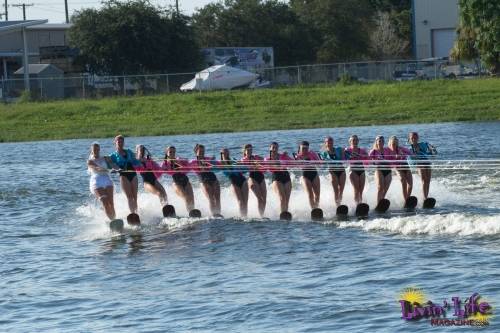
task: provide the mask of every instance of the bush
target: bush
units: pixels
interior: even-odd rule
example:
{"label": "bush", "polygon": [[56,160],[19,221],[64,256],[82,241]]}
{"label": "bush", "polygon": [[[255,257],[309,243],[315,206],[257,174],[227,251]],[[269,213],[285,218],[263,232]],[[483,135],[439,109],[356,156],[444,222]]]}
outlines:
{"label": "bush", "polygon": [[33,100],[31,91],[25,90],[20,94],[18,101],[17,99],[18,104],[19,103],[27,103],[32,101]]}

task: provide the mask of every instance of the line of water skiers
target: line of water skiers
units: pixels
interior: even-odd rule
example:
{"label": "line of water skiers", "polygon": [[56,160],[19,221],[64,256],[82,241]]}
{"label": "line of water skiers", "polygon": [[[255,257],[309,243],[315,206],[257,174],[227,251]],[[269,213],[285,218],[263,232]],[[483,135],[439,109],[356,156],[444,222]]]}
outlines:
{"label": "line of water skiers", "polygon": [[341,205],[347,176],[346,167],[354,192],[354,199],[357,204],[362,203],[367,169],[375,169],[375,181],[378,189],[377,202],[385,198],[392,180],[392,169],[396,170],[402,185],[402,194],[405,200],[411,195],[413,183],[409,160],[416,168],[421,178],[424,199],[428,199],[431,174],[429,157],[437,153],[434,147],[426,142],[420,142],[416,131],[408,134],[408,148],[400,146],[397,137],[391,136],[386,147],[384,136],[377,136],[370,151],[359,147],[359,138],[355,135],[350,136],[348,148],[336,147],[332,137],[325,137],[322,151],[318,153],[311,150],[307,141],[303,141],[299,144],[298,151],[291,156],[286,152],[280,152],[278,143],[274,142],[269,145],[269,154],[266,158],[253,154],[251,143],[243,146],[243,157],[239,160],[231,159],[229,150],[225,148],[220,150],[220,159],[205,156],[205,147],[200,143],[194,147],[195,159],[189,160],[176,156],[176,147],[170,146],[165,149],[165,158],[157,163],[144,145],[137,145],[135,153],[124,147],[125,138],[121,135],[116,136],[114,140],[116,151],[108,156],[101,156],[99,143],[93,143],[87,164],[90,175],[90,191],[101,201],[106,214],[110,220],[116,219],[113,198],[114,188],[109,172],[119,172],[121,187],[127,198],[130,212],[137,213],[138,173],[142,176],[145,191],[157,195],[163,207],[168,203],[166,190],[159,180],[163,173],[172,176],[175,193],[184,200],[188,212],[195,208],[193,189],[187,174],[192,173],[198,176],[204,194],[209,202],[211,215],[219,215],[221,211],[220,186],[217,176],[214,172],[221,172],[230,180],[232,188],[238,202],[241,216],[247,216],[249,190],[256,196],[260,216],[265,214],[267,191],[264,173],[271,173],[273,191],[279,197],[281,212],[287,212],[292,188],[289,170],[297,170],[301,172],[301,182],[308,196],[311,209],[318,208],[320,197],[320,181],[317,169],[326,169],[329,173],[337,207]]}

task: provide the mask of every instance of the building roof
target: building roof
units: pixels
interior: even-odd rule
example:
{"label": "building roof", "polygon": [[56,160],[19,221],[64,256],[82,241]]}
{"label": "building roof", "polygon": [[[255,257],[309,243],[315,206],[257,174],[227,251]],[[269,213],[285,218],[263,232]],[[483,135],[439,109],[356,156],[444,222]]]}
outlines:
{"label": "building roof", "polygon": [[[14,51],[10,52],[0,52],[0,58],[7,57],[19,57],[23,56],[23,52],[21,51]],[[38,56],[40,55],[39,52],[28,52],[28,56]]]}
{"label": "building roof", "polygon": [[[48,69],[52,70],[50,71],[60,72],[61,75],[65,72],[52,64],[29,64],[28,69],[29,74],[31,75],[35,75],[40,74]],[[16,75],[23,75],[24,73],[24,67],[22,67],[15,72],[13,73]]]}
{"label": "building roof", "polygon": [[73,25],[70,23],[46,23],[44,24],[39,24],[28,27],[28,30],[68,30]]}
{"label": "building roof", "polygon": [[23,28],[35,25],[39,25],[48,22],[48,20],[28,20],[24,21],[20,20],[22,21],[1,21],[0,24],[0,34],[2,33],[6,33],[15,31],[20,30]]}

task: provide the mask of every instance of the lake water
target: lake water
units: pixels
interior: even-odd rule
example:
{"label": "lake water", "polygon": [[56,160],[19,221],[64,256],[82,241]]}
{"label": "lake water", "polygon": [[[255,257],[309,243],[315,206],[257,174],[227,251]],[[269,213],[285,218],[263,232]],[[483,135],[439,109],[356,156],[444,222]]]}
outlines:
{"label": "lake water", "polygon": [[[321,205],[327,218],[324,223],[310,222],[307,198],[296,178],[290,204],[295,220],[289,223],[277,221],[279,203],[269,187],[267,214],[271,221],[258,220],[256,199],[250,194],[250,219],[238,220],[236,202],[223,175],[222,212],[226,219],[177,220],[162,221],[159,201],[140,188],[139,203],[143,226],[138,230],[126,230],[123,235],[112,235],[104,224],[105,216],[88,191],[88,177],[85,164],[91,139],[0,144],[2,177],[0,181],[0,231],[3,236],[0,245],[0,330],[4,332],[43,332],[66,331],[91,332],[234,331],[346,332],[455,331],[456,327],[431,327],[429,319],[406,321],[401,318],[400,293],[407,287],[421,288],[427,299],[440,304],[456,296],[464,300],[476,291],[494,306],[493,315],[484,331],[500,330],[497,309],[500,305],[500,170],[494,165],[484,168],[469,167],[435,171],[430,194],[438,200],[436,210],[411,216],[397,215],[391,217],[339,222],[334,219],[333,195],[327,176],[323,173]],[[270,141],[279,141],[282,149],[295,150],[298,141],[307,139],[316,151],[325,135],[331,135],[343,145],[351,133],[358,133],[363,147],[370,147],[376,134],[397,135],[404,140],[409,130],[417,130],[423,139],[437,145],[440,159],[500,159],[500,122],[365,127],[183,136],[126,138],[127,147],[140,143],[146,144],[157,157],[166,145],[175,145],[180,156],[191,157],[195,142],[205,143],[208,154],[216,153],[222,145],[231,148],[233,157],[239,157],[242,144],[252,142],[257,153],[265,154]],[[395,176],[388,197],[396,211],[402,207],[400,180]],[[169,176],[161,179],[179,215],[186,215],[184,206],[172,191]],[[364,197],[372,207],[377,193],[370,173]],[[208,206],[193,176],[197,205],[206,217]],[[118,216],[125,217],[127,212],[124,196],[119,192],[115,198]],[[112,151],[112,138],[100,139],[103,153]],[[347,182],[345,198],[352,211],[354,206],[351,187]],[[421,199],[420,179],[414,175],[414,193]],[[453,310],[449,310],[446,317],[453,320]]]}

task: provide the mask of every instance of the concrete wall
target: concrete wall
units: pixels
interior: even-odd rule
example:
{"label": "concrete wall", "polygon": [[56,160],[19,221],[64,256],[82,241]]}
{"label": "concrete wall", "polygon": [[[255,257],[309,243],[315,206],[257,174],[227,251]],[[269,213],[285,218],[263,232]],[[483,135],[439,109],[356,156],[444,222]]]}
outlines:
{"label": "concrete wall", "polygon": [[417,59],[428,58],[438,56],[437,52],[443,54],[443,46],[437,48],[436,43],[441,42],[437,39],[444,37],[443,41],[446,43],[446,37],[452,29],[457,29],[459,13],[458,0],[412,0],[413,12],[413,39],[414,55]]}

